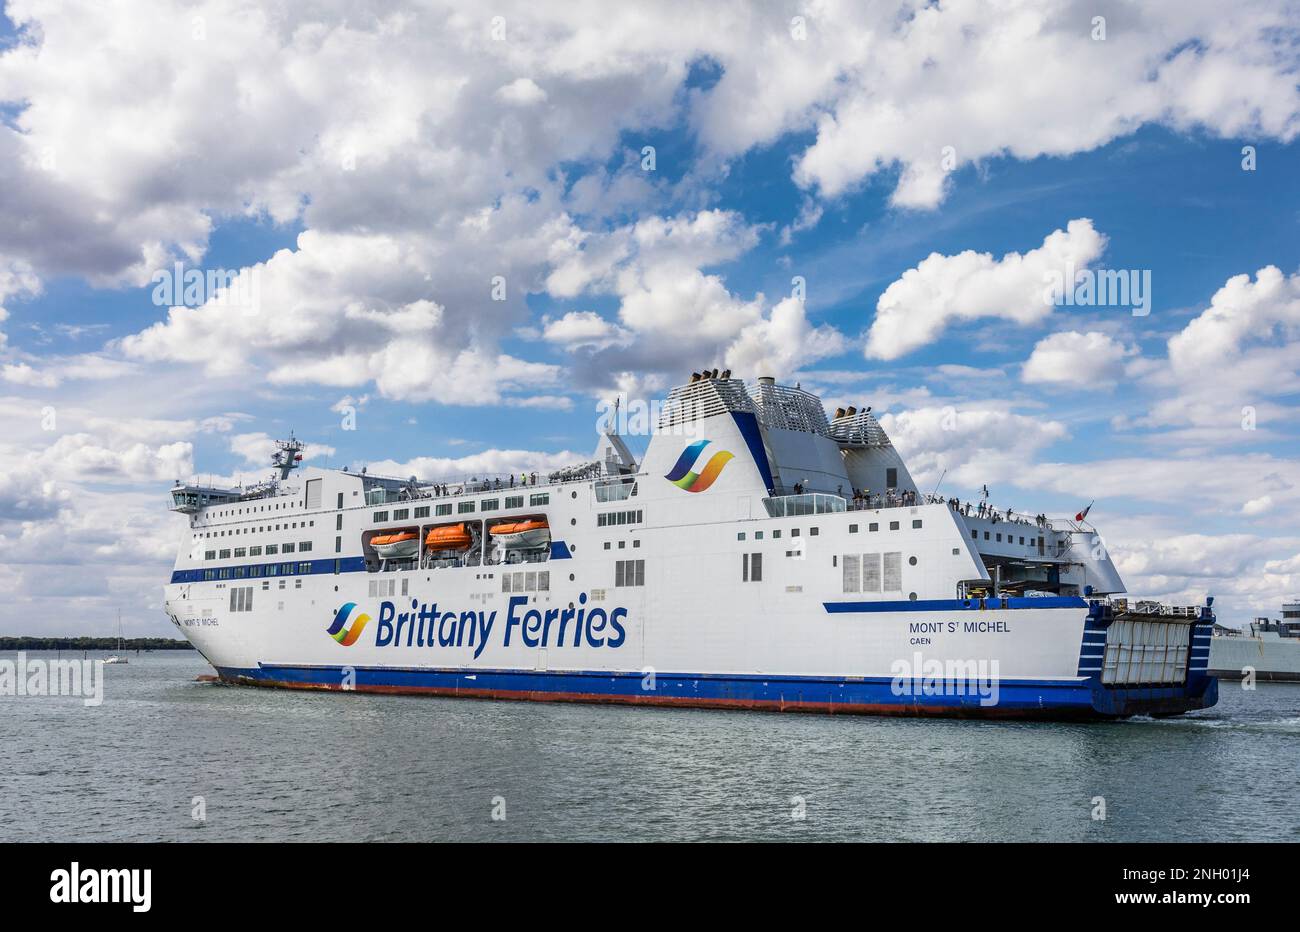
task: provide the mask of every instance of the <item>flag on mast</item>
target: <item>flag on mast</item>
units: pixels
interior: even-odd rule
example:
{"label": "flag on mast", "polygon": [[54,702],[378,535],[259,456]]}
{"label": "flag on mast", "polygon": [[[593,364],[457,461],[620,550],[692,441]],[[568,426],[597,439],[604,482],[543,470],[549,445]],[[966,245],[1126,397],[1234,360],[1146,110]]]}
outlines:
{"label": "flag on mast", "polygon": [[1076,522],[1082,522],[1087,516],[1093,503],[1092,501],[1082,511],[1076,514],[1075,519]]}

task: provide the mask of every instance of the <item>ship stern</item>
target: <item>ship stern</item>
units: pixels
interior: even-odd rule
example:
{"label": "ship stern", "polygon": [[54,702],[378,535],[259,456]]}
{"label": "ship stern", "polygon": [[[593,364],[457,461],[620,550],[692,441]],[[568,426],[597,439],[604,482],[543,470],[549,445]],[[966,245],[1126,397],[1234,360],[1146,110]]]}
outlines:
{"label": "ship stern", "polygon": [[1102,717],[1117,718],[1144,715],[1159,717],[1171,716],[1214,706],[1218,700],[1218,680],[1208,672],[1210,644],[1215,617],[1210,605],[1188,608],[1173,608],[1142,603],[1131,609],[1126,599],[1112,602],[1091,601],[1080,656],[1079,675],[1084,676],[1091,692],[1093,710]]}

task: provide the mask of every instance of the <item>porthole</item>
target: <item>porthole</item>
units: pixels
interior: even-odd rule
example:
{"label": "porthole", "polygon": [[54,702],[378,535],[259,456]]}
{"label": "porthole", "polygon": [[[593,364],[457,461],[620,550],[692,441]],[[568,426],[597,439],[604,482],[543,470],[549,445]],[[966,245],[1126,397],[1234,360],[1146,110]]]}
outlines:
{"label": "porthole", "polygon": [[918,600],[917,599],[917,593],[912,591],[909,595],[909,600],[914,601]]}
{"label": "porthole", "polygon": [[569,579],[571,582],[575,581],[575,576],[573,573],[569,574]]}
{"label": "porthole", "polygon": [[576,518],[571,518],[571,526],[576,526],[577,520],[576,522]]}
{"label": "porthole", "polygon": [[578,494],[576,490],[575,490],[571,492],[571,498],[576,499]]}
{"label": "porthole", "polygon": [[917,557],[911,556],[909,559],[909,565],[913,566],[917,566]]}

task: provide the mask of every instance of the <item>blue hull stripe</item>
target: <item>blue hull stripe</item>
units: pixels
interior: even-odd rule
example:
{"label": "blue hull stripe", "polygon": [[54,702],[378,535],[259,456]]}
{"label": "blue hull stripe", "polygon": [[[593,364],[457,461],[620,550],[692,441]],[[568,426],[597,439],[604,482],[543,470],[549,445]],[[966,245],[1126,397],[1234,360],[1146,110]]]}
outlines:
{"label": "blue hull stripe", "polygon": [[969,611],[1015,609],[1084,608],[1089,604],[1081,597],[1009,597],[1004,599],[948,599],[830,602],[823,603],[828,613],[928,612],[939,611]]}
{"label": "blue hull stripe", "polygon": [[[915,689],[896,690],[893,680],[883,677],[861,678],[747,675],[743,674],[657,674],[652,689],[646,688],[645,675],[635,671],[540,671],[367,667],[353,667],[356,691],[429,693],[472,697],[790,709],[909,714],[942,714],[975,717],[1111,717],[1145,713],[1172,714],[1213,704],[1213,687],[1196,696],[1184,687],[1105,689],[1086,679],[1040,680],[999,680],[996,704],[981,704],[977,683],[946,680],[915,682]],[[220,668],[220,675],[228,681],[290,687],[340,689],[343,667],[280,665],[264,665],[249,669]]]}
{"label": "blue hull stripe", "polygon": [[174,571],[170,580],[174,584],[217,580],[275,578],[279,577],[361,572],[366,570],[363,556],[306,560],[285,559],[276,561]]}

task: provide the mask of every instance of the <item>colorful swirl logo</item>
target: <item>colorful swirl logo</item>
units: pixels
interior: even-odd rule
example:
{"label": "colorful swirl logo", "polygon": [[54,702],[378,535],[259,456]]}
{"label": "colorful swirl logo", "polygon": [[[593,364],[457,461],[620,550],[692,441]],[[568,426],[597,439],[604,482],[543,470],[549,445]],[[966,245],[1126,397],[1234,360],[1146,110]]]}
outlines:
{"label": "colorful swirl logo", "polygon": [[665,478],[685,491],[696,493],[706,491],[716,480],[725,466],[734,456],[730,451],[720,450],[712,455],[702,470],[697,472],[691,469],[705,448],[712,441],[700,440],[687,446],[673,467]]}
{"label": "colorful swirl logo", "polygon": [[331,636],[343,646],[348,647],[355,643],[371,618],[366,613],[358,613],[350,627],[344,627],[348,617],[356,607],[356,603],[348,602],[340,608],[327,632]]}

